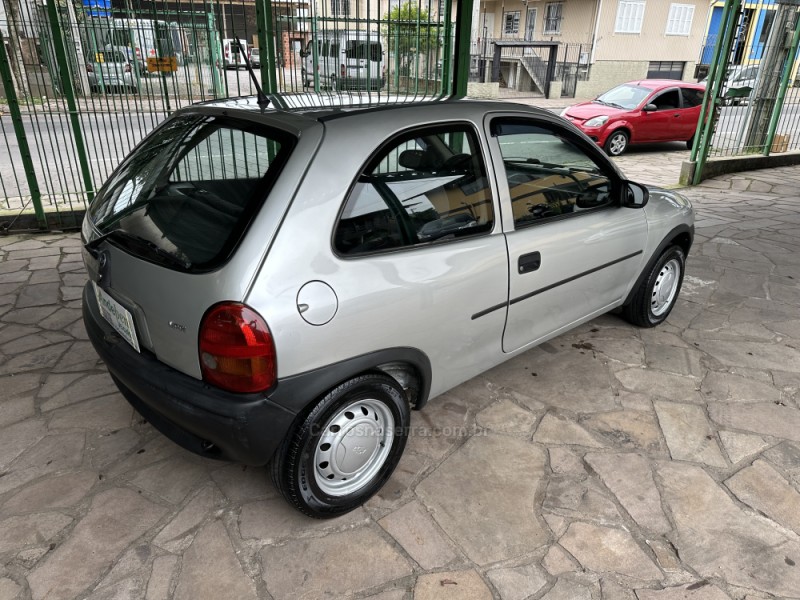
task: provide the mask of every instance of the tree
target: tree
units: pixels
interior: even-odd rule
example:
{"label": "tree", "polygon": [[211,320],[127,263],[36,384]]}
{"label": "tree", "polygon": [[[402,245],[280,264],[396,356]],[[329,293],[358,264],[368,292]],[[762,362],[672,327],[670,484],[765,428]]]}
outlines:
{"label": "tree", "polygon": [[389,22],[382,27],[382,33],[386,40],[390,53],[396,53],[398,62],[407,74],[415,55],[425,57],[427,62],[427,57],[431,50],[437,50],[439,43],[439,31],[438,23],[430,21],[428,11],[410,0],[393,8],[384,16],[384,20]]}

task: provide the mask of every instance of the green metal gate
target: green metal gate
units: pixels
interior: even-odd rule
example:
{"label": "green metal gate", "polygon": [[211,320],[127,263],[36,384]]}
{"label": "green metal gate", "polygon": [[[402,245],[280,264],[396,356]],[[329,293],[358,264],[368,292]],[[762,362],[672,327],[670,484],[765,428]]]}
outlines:
{"label": "green metal gate", "polygon": [[[0,93],[0,231],[78,227],[85,207],[112,171],[142,138],[176,109],[200,101],[254,94],[255,88],[244,66],[244,54],[251,58],[264,92],[335,94],[345,103],[366,94],[373,100],[389,102],[456,93],[465,94],[469,55],[470,10],[457,12],[452,1],[333,0],[272,2],[265,0],[53,0],[44,4],[31,0],[0,0]],[[370,68],[353,76],[346,67],[352,62],[369,63]],[[462,40],[460,54],[453,51],[457,34]]]}

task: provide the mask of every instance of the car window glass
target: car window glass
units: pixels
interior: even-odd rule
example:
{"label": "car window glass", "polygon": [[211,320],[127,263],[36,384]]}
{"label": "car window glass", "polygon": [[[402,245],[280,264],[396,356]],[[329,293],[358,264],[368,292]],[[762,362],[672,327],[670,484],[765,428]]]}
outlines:
{"label": "car window glass", "polygon": [[490,232],[494,222],[492,196],[477,139],[471,130],[463,126],[418,131],[400,137],[374,158],[359,177],[343,209],[334,234],[334,244],[337,251],[345,255],[358,255],[457,239]]}
{"label": "car window glass", "polygon": [[495,120],[492,124],[492,133],[497,137],[505,168],[515,225],[520,227],[559,218],[610,205],[612,201],[611,180],[585,152],[556,130],[524,122]]}
{"label": "car window glass", "polygon": [[167,255],[184,270],[212,268],[225,258],[248,224],[254,211],[267,195],[266,185],[280,168],[292,146],[284,134],[214,117],[181,116],[170,121],[149,137],[105,184],[91,210],[91,219],[102,234],[118,229],[129,238],[137,238],[147,246],[147,253],[157,258]]}
{"label": "car window glass", "polygon": [[687,88],[682,88],[681,91],[683,97],[684,107],[693,107],[702,104],[703,96],[703,91]]}
{"label": "car window glass", "polygon": [[605,104],[619,108],[632,109],[638,106],[647,96],[651,92],[648,88],[627,84],[623,84],[612,89],[598,97],[596,101],[602,104]]}
{"label": "car window glass", "polygon": [[680,103],[678,90],[670,90],[659,95],[649,102],[656,105],[657,110],[673,110],[680,107]]}
{"label": "car window glass", "polygon": [[742,71],[736,79],[739,81],[741,81],[755,78],[757,71],[758,67],[747,67]]}

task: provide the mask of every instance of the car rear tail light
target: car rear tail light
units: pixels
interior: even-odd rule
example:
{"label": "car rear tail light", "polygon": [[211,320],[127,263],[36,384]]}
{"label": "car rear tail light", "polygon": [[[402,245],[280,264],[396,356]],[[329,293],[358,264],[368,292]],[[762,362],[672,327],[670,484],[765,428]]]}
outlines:
{"label": "car rear tail light", "polygon": [[131,73],[132,71],[131,65],[130,64],[126,64],[124,69],[125,73]]}
{"label": "car rear tail light", "polygon": [[257,312],[243,304],[226,302],[212,307],[202,319],[199,336],[199,350],[201,369],[204,381],[221,388],[235,392],[247,393],[263,391],[272,386],[276,380],[276,354],[273,339],[265,321]]}
{"label": "car rear tail light", "polygon": [[135,47],[135,53],[137,58],[141,59],[141,49],[137,47],[136,49]]}
{"label": "car rear tail light", "polygon": [[341,64],[340,69],[340,75],[343,79],[346,75],[346,68],[345,64]]}
{"label": "car rear tail light", "polygon": [[149,51],[149,56],[154,57],[156,56],[156,52],[154,48],[153,50],[152,47]]}

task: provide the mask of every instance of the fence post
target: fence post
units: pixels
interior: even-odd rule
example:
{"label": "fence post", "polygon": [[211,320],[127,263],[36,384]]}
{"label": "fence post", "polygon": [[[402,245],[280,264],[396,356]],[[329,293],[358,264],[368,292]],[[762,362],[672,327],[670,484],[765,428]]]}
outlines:
{"label": "fence post", "polygon": [[90,169],[75,97],[73,81],[71,76],[57,7],[56,0],[49,0],[47,4],[48,18],[57,62],[62,93],[66,100],[69,111],[71,125],[85,188],[87,202],[91,202],[94,196],[94,192]]}
{"label": "fence post", "polygon": [[779,87],[777,96],[770,119],[763,152],[765,156],[769,155],[772,146],[783,107],[788,86],[789,79],[791,75],[800,39],[800,15],[795,11],[794,17],[795,21],[794,31],[789,51],[784,63],[782,76]]}
{"label": "fence post", "polygon": [[742,0],[726,0],[719,31],[723,33],[722,40],[718,38],[709,75],[710,86],[707,86],[703,104],[695,135],[690,161],[694,163],[694,171],[691,178],[691,182],[694,186],[700,183],[703,169],[706,162],[717,117],[716,111],[718,94],[724,78],[729,56],[734,39],[733,33],[740,14]]}
{"label": "fence post", "polygon": [[456,19],[455,36],[455,50],[453,76],[453,95],[459,97],[466,97],[468,84],[470,64],[470,45],[472,14],[472,3],[466,0],[444,0],[447,2],[458,1],[458,11]]}
{"label": "fence post", "polygon": [[8,104],[17,141],[37,221],[41,228],[46,228],[47,224],[41,200],[41,194],[28,142],[14,85],[10,62],[5,46],[5,39],[0,29],[0,75]]}
{"label": "fence post", "polygon": [[[443,87],[439,93],[443,95],[451,95],[454,88],[453,83],[453,77],[451,73],[451,53],[453,48],[452,31],[452,4],[453,0],[445,0],[444,31],[442,78]],[[439,31],[437,31],[437,36],[439,35]]]}
{"label": "fence post", "polygon": [[261,82],[264,93],[269,94],[278,92],[277,79],[277,69],[276,50],[275,46],[279,43],[283,43],[282,39],[279,41],[274,38],[273,15],[271,0],[255,0],[256,10],[257,28],[260,50],[266,53],[266,60],[261,61]]}

